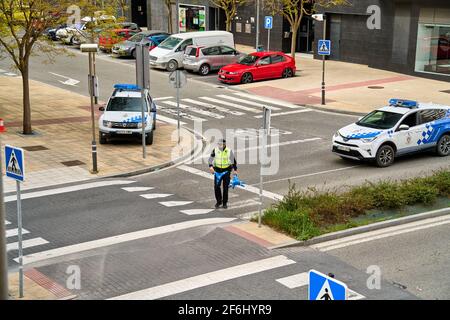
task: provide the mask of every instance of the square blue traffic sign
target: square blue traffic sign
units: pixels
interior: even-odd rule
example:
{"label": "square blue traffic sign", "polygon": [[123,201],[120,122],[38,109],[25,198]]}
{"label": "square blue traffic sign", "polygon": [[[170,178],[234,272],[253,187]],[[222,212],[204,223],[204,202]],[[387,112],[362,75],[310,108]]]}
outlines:
{"label": "square blue traffic sign", "polygon": [[348,300],[348,289],[347,285],[343,283],[319,272],[314,270],[309,270],[308,300]]}
{"label": "square blue traffic sign", "polygon": [[6,144],[5,149],[5,160],[6,176],[18,181],[23,182],[25,179],[25,170],[24,151],[23,149],[10,146]]}
{"label": "square blue traffic sign", "polygon": [[318,54],[321,55],[331,55],[331,40],[319,40],[318,45]]}
{"label": "square blue traffic sign", "polygon": [[264,26],[265,24],[265,29],[272,29],[273,27],[273,17],[271,16],[266,16],[264,20],[265,21]]}

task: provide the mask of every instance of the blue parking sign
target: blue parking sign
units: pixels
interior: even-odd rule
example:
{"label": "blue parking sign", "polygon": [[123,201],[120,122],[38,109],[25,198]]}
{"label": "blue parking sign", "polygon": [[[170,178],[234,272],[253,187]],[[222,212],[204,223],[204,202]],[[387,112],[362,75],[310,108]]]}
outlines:
{"label": "blue parking sign", "polygon": [[6,176],[18,181],[23,182],[25,179],[25,170],[24,151],[23,149],[10,146],[6,144],[5,149]]}
{"label": "blue parking sign", "polygon": [[331,40],[319,40],[318,45],[318,54],[321,55],[331,55]]}
{"label": "blue parking sign", "polygon": [[272,29],[273,27],[273,17],[271,16],[266,16],[264,20],[265,22],[265,29]]}
{"label": "blue parking sign", "polygon": [[348,289],[347,285],[341,282],[319,272],[315,270],[310,270],[309,273],[308,300],[348,300]]}

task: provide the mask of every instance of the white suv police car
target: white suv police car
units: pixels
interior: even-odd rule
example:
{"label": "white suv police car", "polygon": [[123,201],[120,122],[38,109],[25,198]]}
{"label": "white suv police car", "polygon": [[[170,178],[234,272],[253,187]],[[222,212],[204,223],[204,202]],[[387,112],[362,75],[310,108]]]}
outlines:
{"label": "white suv police car", "polygon": [[[100,116],[99,123],[99,140],[100,144],[106,144],[109,138],[120,137],[137,137],[142,138],[142,96],[140,87],[129,84],[118,84],[114,86],[114,91],[106,106],[99,109],[104,113]],[[145,129],[146,143],[150,145],[153,143],[153,132],[156,127],[156,106],[147,90],[145,90],[145,115],[146,125]]]}
{"label": "white suv police car", "polygon": [[395,157],[403,155],[428,150],[433,150],[440,156],[448,156],[450,152],[450,106],[431,104],[424,104],[409,100],[391,99],[388,106],[374,111],[362,118],[357,122],[339,130],[333,137],[333,152],[342,157],[357,160],[374,160],[379,167],[387,167],[393,164]]}

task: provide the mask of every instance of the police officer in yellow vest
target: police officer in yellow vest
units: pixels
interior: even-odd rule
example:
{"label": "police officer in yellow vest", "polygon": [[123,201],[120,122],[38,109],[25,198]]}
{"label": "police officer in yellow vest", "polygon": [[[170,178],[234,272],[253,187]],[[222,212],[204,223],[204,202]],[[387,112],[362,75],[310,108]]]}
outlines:
{"label": "police officer in yellow vest", "polygon": [[[224,173],[220,181],[215,181],[218,179],[216,174],[214,180],[215,186],[214,190],[215,190],[216,203],[215,207],[218,208],[222,205],[226,210],[228,199],[228,191],[232,172],[237,175],[237,163],[233,151],[227,148],[225,139],[221,139],[218,146],[212,152],[208,162],[209,164],[210,171],[213,175],[217,172],[219,174]],[[223,184],[223,198],[222,195],[221,188],[221,184]]]}

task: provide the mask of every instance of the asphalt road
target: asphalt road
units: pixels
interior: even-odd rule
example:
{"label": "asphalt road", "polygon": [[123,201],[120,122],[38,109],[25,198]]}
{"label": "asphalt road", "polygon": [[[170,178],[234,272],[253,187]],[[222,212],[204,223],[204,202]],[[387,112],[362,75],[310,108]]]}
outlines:
{"label": "asphalt road", "polygon": [[[222,229],[231,221],[218,219],[216,223],[139,238],[106,246],[81,246],[82,250],[30,264],[60,283],[65,283],[67,266],[73,264],[81,266],[84,282],[78,294],[80,298],[109,298],[218,270],[228,275],[230,271],[223,269],[281,255],[280,263],[293,262],[277,267],[270,266],[263,271],[205,286],[173,293],[161,298],[255,298],[304,299],[306,295],[304,286],[288,290],[275,280],[314,268],[325,273],[331,272],[348,283],[349,287],[368,298],[405,299],[421,296],[427,298],[444,298],[449,296],[443,288],[435,291],[406,290],[393,283],[407,283],[407,288],[426,287],[423,283],[404,281],[430,271],[428,267],[417,263],[417,259],[427,260],[426,254],[413,254],[419,250],[431,250],[440,239],[448,239],[445,227],[429,229],[435,236],[422,239],[425,247],[416,246],[415,232],[408,236],[402,235],[397,250],[406,250],[402,266],[409,266],[410,271],[399,275],[382,250],[376,248],[375,241],[325,254],[308,248],[270,251]],[[126,179],[135,183],[100,187],[53,195],[24,200],[24,227],[28,232],[25,239],[32,240],[24,254],[30,255],[106,238],[157,228],[211,218],[233,219],[242,214],[255,211],[258,207],[259,166],[239,161],[240,178],[255,189],[230,191],[230,209],[213,210],[214,201],[211,176],[207,172],[206,157],[202,162],[193,161],[168,170]],[[276,148],[271,150],[275,156],[279,146],[279,163],[273,162],[278,168],[274,174],[264,178],[264,206],[268,205],[288,190],[289,181],[301,188],[313,187],[339,189],[366,181],[402,178],[424,174],[450,165],[448,159],[426,154],[400,159],[393,167],[381,169],[362,163],[344,161],[331,153],[331,138],[336,130],[354,121],[355,116],[323,112],[286,104],[282,102],[266,101],[261,97],[243,95],[238,86],[218,87],[211,78],[198,80],[198,76],[191,75],[187,86],[181,90],[185,125],[204,135],[209,142],[214,129],[224,134],[227,129],[238,129],[231,138],[238,152],[238,159],[255,149],[248,131],[261,127],[260,111],[262,105],[275,107],[272,127],[281,131],[268,142]],[[32,57],[30,78],[82,94],[87,93],[87,56],[75,51],[73,57],[59,56],[53,64],[43,64],[41,57]],[[115,83],[133,83],[135,78],[132,60],[115,60],[102,54],[97,60],[97,71],[100,81],[101,100],[106,101]],[[173,119],[174,89],[168,85],[168,74],[160,71],[151,71],[151,90],[153,97],[161,99],[157,102],[160,115]],[[365,269],[369,263],[381,265],[386,275],[381,291],[367,290]],[[14,202],[7,202],[8,229],[16,228]],[[129,186],[155,189],[131,192],[121,189]],[[185,210],[199,210],[212,211],[199,215],[188,215]],[[193,117],[203,118],[202,128],[194,127]],[[142,196],[155,193],[166,196],[148,200]],[[436,268],[443,271],[448,259],[441,259]],[[11,268],[15,267],[13,260],[17,252],[13,250],[9,254]],[[430,283],[439,283],[441,275],[430,278]],[[176,200],[176,207],[160,203]],[[8,244],[18,240],[12,234],[8,239]],[[5,60],[0,62],[0,69],[7,69]],[[443,251],[443,257],[448,257],[448,251]],[[395,250],[388,253],[394,257]]]}

